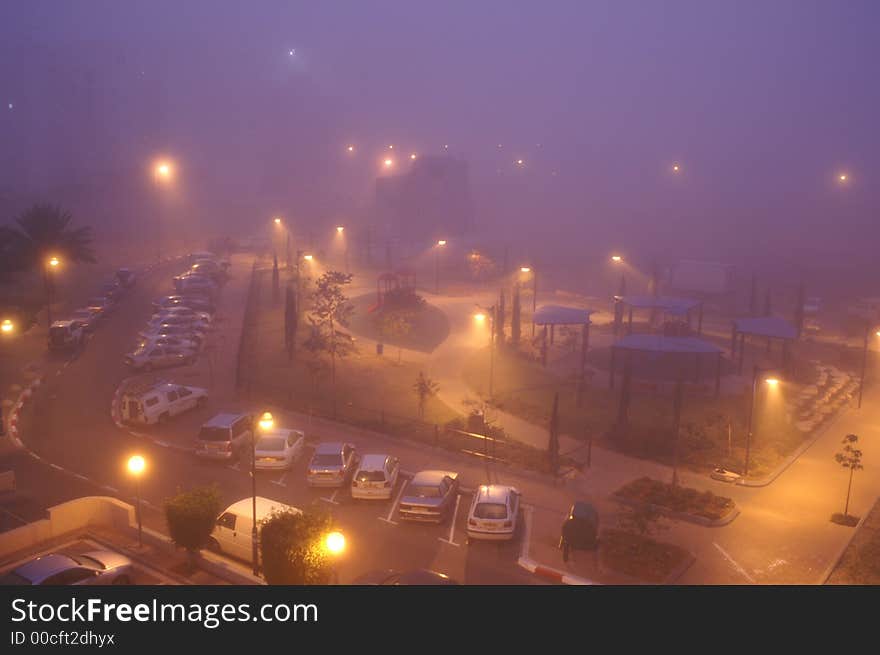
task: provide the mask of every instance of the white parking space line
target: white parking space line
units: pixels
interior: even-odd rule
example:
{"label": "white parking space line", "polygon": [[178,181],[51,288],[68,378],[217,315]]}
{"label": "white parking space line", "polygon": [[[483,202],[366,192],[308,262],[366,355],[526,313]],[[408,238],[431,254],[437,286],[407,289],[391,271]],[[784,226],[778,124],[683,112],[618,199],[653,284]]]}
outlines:
{"label": "white parking space line", "polygon": [[716,548],[729,563],[752,584],[757,584],[755,580],[719,545],[713,541],[713,544]]}
{"label": "white parking space line", "polygon": [[454,536],[454,532],[458,509],[460,504],[461,495],[459,493],[456,497],[456,501],[454,511],[452,518],[450,522],[450,528],[449,532],[448,539],[438,538],[440,542],[444,542],[457,547],[461,545],[453,541]]}
{"label": "white parking space line", "polygon": [[239,462],[234,463],[236,464],[227,465],[227,469],[228,468],[235,471],[239,471],[241,470],[239,464]]}
{"label": "white parking space line", "polygon": [[320,500],[336,505],[340,504],[339,503],[339,502],[335,500],[339,492],[339,491],[338,487],[333,493],[330,498],[321,497]]}
{"label": "white parking space line", "polygon": [[271,480],[270,482],[279,486],[286,487],[286,478],[290,471],[289,469],[284,471],[282,475],[276,480]]}
{"label": "white parking space line", "polygon": [[392,517],[399,503],[406,485],[405,481],[400,487],[400,489],[396,497],[389,510],[387,517],[376,517],[381,521],[394,525],[398,525],[397,521],[393,521],[391,517]]}

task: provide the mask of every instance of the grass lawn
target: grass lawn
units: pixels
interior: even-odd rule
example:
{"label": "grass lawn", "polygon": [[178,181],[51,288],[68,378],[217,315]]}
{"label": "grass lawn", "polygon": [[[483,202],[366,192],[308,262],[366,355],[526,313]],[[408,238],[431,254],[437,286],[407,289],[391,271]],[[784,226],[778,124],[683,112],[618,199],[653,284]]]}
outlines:
{"label": "grass lawn", "polygon": [[599,554],[601,566],[648,583],[663,583],[672,572],[686,561],[689,555],[685,550],[675,545],[656,541],[649,537],[618,529],[608,529],[601,532]]}
{"label": "grass lawn", "polygon": [[[635,456],[672,463],[672,389],[633,392],[629,414],[629,427],[626,434],[613,434],[612,429],[616,421],[621,382],[618,377],[616,390],[610,390],[604,380],[584,390],[582,406],[577,406],[576,381],[570,376],[558,376],[528,358],[507,352],[495,357],[494,386],[495,406],[539,425],[546,425],[549,420],[554,392],[559,391],[559,411],[561,431],[577,438],[592,434],[607,446]],[[705,472],[717,466],[741,472],[745,456],[746,427],[749,398],[747,394],[714,396],[696,393],[686,393],[683,404],[680,435],[680,462],[682,466]],[[750,474],[757,477],[769,472],[802,442],[803,436],[792,424],[783,410],[783,394],[788,392],[780,387],[761,398],[755,414],[755,427],[750,456]],[[471,359],[463,373],[466,383],[479,394],[485,395],[488,381],[488,353],[479,353]]]}
{"label": "grass lawn", "polygon": [[450,328],[445,314],[437,307],[427,304],[416,314],[411,328],[408,334],[397,336],[383,335],[381,329],[381,314],[378,310],[370,314],[368,310],[376,304],[376,294],[367,294],[351,299],[355,310],[351,323],[351,330],[368,338],[382,342],[389,346],[399,347],[424,352],[431,352],[447,338]]}
{"label": "grass lawn", "polygon": [[828,584],[861,585],[880,585],[880,502],[876,502],[862,526],[849,545],[840,561],[828,580]]}
{"label": "grass lawn", "polygon": [[614,494],[630,500],[656,505],[672,511],[696,516],[712,520],[720,519],[729,514],[734,508],[734,502],[729,498],[718,496],[709,491],[700,492],[695,489],[679,486],[675,486],[645,477],[627,483]]}

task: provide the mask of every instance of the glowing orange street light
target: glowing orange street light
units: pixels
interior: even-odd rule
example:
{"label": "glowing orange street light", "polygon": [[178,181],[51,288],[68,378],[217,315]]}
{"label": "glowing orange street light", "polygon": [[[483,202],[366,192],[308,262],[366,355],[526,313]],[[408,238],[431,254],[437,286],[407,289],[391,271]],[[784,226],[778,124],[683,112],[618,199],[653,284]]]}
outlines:
{"label": "glowing orange street light", "polygon": [[486,316],[483,312],[479,312],[475,314],[474,313],[474,318],[477,323],[481,324],[485,322]]}
{"label": "glowing orange street light", "polygon": [[612,255],[611,260],[615,263],[621,263],[623,260],[622,256],[618,255]]}
{"label": "glowing orange street light", "polygon": [[342,234],[344,231],[344,226],[337,226],[336,229],[337,233]]}
{"label": "glowing orange street light", "polygon": [[127,462],[127,469],[130,475],[135,479],[136,495],[137,504],[136,505],[136,512],[138,524],[138,534],[139,546],[143,546],[142,537],[142,518],[140,492],[140,478],[146,467],[145,459],[140,455],[132,455]]}
{"label": "glowing orange street light", "polygon": [[172,166],[169,162],[165,161],[159,161],[155,166],[155,175],[158,179],[167,181],[171,178],[173,171]]}
{"label": "glowing orange street light", "polygon": [[524,273],[528,273],[531,272],[531,268],[527,266],[524,266],[520,268],[520,272]]}
{"label": "glowing orange street light", "polygon": [[415,160],[417,157],[416,153],[411,153],[410,158],[411,160]]}
{"label": "glowing orange street light", "polygon": [[272,414],[267,411],[262,414],[260,418],[258,423],[261,430],[266,431],[271,430],[274,426],[274,419]]}
{"label": "glowing orange street light", "polygon": [[838,177],[839,181],[842,182],[846,182],[848,179],[848,175],[845,173],[841,173]]}
{"label": "glowing orange street light", "polygon": [[49,266],[56,268],[60,264],[60,260],[56,257],[52,256],[48,261]]}
{"label": "glowing orange street light", "polygon": [[388,149],[391,150],[393,150],[393,144],[389,144],[391,145],[388,145]]}
{"label": "glowing orange street light", "polygon": [[325,546],[330,553],[334,555],[339,555],[345,550],[346,542],[344,535],[338,531],[333,531],[326,535],[325,540]]}
{"label": "glowing orange street light", "polygon": [[384,166],[387,168],[391,167],[393,164],[394,163],[392,159],[390,158],[386,158],[384,161]]}
{"label": "glowing orange street light", "polygon": [[678,172],[680,171],[680,167],[678,164],[674,164],[672,168],[672,169],[674,172]]}
{"label": "glowing orange street light", "polygon": [[313,259],[313,255],[309,254],[307,254],[303,256],[304,260],[311,262]]}
{"label": "glowing orange street light", "polygon": [[767,384],[771,387],[776,387],[779,383],[779,379],[775,378],[767,378],[765,381],[766,385]]}
{"label": "glowing orange street light", "polygon": [[523,159],[519,159],[516,161],[517,165],[523,166],[522,165],[524,164],[524,160]]}
{"label": "glowing orange street light", "polygon": [[438,240],[437,245],[443,247],[441,246],[445,246],[447,243],[447,241],[445,240]]}
{"label": "glowing orange street light", "polygon": [[347,151],[351,153],[352,152],[354,152],[354,147],[353,145],[349,145],[348,147],[347,145]]}
{"label": "glowing orange street light", "polygon": [[13,322],[9,319],[4,319],[0,325],[0,332],[7,334],[13,332],[14,326]]}
{"label": "glowing orange street light", "polygon": [[282,221],[281,218],[276,217],[275,219],[274,217],[274,223],[277,225],[281,225]]}

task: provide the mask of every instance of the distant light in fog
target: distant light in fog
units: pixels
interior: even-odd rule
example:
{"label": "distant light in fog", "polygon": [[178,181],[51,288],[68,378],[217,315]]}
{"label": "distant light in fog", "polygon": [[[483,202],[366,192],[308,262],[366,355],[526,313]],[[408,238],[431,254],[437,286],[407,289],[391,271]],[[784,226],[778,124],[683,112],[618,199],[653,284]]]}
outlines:
{"label": "distant light in fog", "polygon": [[393,164],[393,160],[390,158],[388,158],[384,160],[384,166],[387,168],[392,166]]}
{"label": "distant light in fog", "polygon": [[8,105],[8,109],[13,109],[13,103],[9,103]]}
{"label": "distant light in fog", "polygon": [[393,144],[389,144],[388,147],[389,150],[393,150]]}
{"label": "distant light in fog", "polygon": [[410,156],[410,158],[411,160],[415,160],[417,157],[416,153],[412,153]]}
{"label": "distant light in fog", "polygon": [[349,145],[347,148],[347,151],[350,152],[354,152],[354,147],[353,145]]}
{"label": "distant light in fog", "polygon": [[678,163],[674,164],[672,168],[673,172],[678,172],[680,171],[680,167]]}
{"label": "distant light in fog", "polygon": [[840,182],[845,182],[848,180],[848,176],[846,173],[843,173],[839,174],[838,178]]}
{"label": "distant light in fog", "polygon": [[444,149],[447,149],[447,151],[449,147],[448,145],[444,145]]}
{"label": "distant light in fog", "polygon": [[295,56],[295,49],[292,49],[288,51],[289,56]]}
{"label": "distant light in fog", "polygon": [[517,165],[521,166],[524,164],[524,160],[523,159],[519,159],[516,161]]}

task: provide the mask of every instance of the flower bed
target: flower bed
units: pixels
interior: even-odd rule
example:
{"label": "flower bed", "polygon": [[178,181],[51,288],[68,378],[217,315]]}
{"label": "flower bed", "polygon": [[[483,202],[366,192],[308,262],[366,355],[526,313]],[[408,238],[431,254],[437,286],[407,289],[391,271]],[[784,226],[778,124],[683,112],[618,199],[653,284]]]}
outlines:
{"label": "flower bed", "polygon": [[599,555],[602,567],[648,583],[664,583],[673,572],[683,565],[691,556],[687,551],[675,545],[657,541],[645,536],[617,529],[608,529],[601,532]]}
{"label": "flower bed", "polygon": [[688,487],[674,486],[647,477],[643,477],[628,483],[618,490],[615,495],[628,500],[652,504],[669,511],[692,515],[713,521],[722,519],[734,510],[735,504],[731,499],[717,495],[708,490],[703,492]]}

